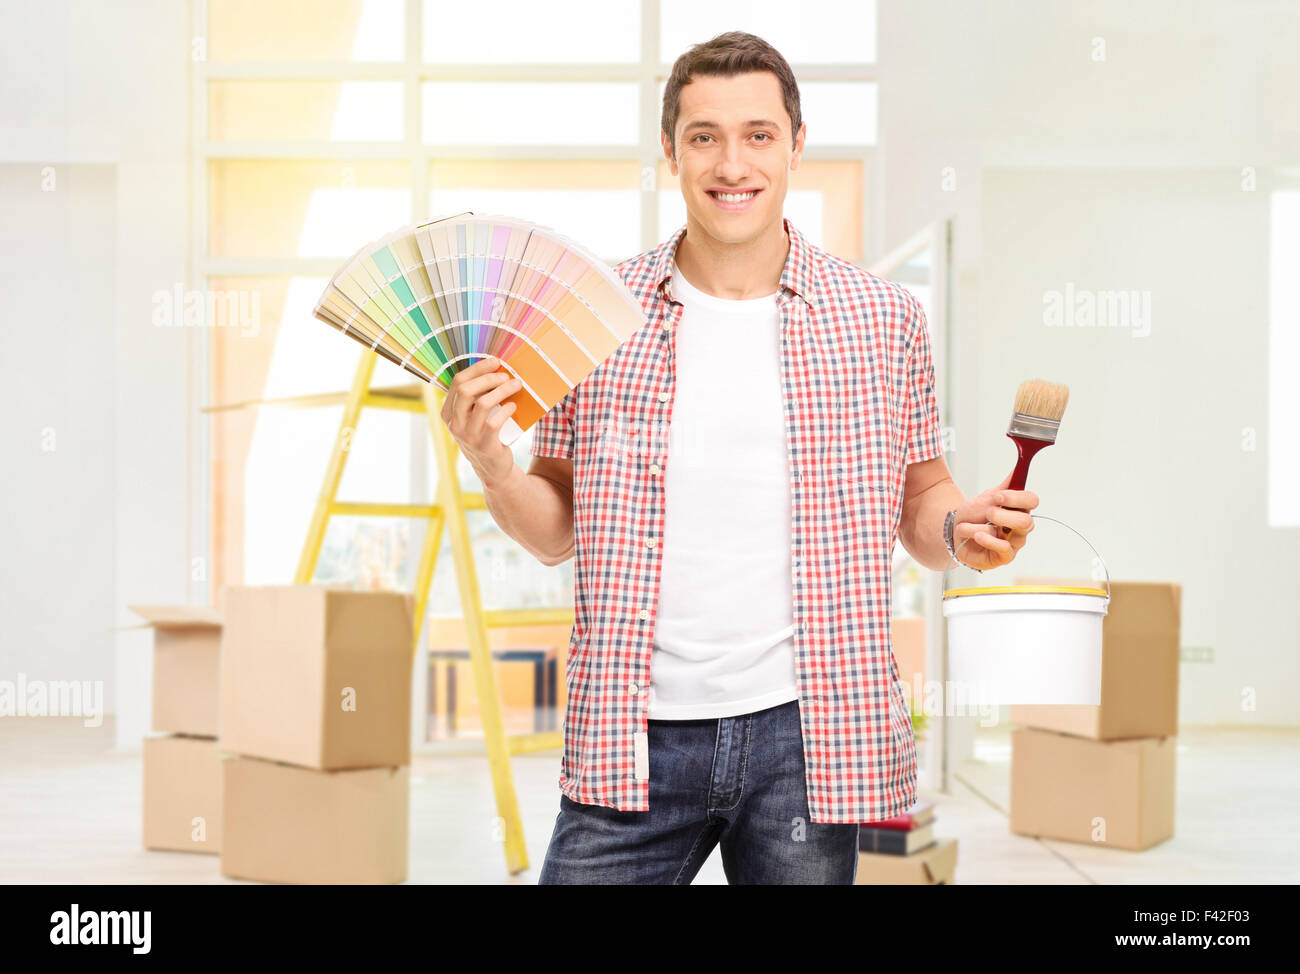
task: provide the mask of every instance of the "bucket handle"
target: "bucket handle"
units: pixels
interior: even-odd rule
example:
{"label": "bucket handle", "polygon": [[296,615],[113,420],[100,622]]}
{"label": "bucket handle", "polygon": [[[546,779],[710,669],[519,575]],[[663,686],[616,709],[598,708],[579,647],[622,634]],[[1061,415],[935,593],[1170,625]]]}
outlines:
{"label": "bucket handle", "polygon": [[[1108,569],[1103,558],[1093,545],[1079,532],[1063,521],[1041,514],[1029,514],[1035,521],[1041,518],[1062,525],[1075,534],[1092,550],[1103,570],[1106,589],[1106,601],[1110,601],[1110,586]],[[948,591],[948,576],[953,566],[960,563],[955,556],[972,538],[966,538],[958,545],[945,568],[940,593]]]}

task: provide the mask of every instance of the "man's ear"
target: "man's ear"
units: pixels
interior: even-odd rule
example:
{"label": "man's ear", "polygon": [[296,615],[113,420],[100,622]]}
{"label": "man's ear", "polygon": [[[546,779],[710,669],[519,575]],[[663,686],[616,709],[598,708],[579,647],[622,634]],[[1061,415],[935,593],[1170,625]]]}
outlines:
{"label": "man's ear", "polygon": [[677,163],[672,152],[672,144],[667,134],[660,130],[660,134],[661,146],[665,156],[670,164],[672,175],[678,176]]}
{"label": "man's ear", "polygon": [[793,156],[790,167],[791,171],[798,169],[804,147],[806,144],[806,122],[802,122],[799,131],[796,135],[793,151]]}

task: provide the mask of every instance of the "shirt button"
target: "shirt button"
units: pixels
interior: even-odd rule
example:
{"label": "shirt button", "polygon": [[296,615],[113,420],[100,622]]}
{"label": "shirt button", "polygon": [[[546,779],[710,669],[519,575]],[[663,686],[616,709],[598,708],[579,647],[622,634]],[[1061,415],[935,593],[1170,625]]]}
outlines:
{"label": "shirt button", "polygon": [[638,693],[639,689],[638,685],[635,683],[631,683],[629,686],[629,693],[634,695]]}
{"label": "shirt button", "polygon": [[659,395],[659,402],[667,402],[669,398],[669,392],[661,392]]}
{"label": "shirt button", "polygon": [[646,541],[647,548],[653,549],[656,545],[655,539],[651,538]]}
{"label": "shirt button", "polygon": [[649,611],[644,609],[639,612],[639,618],[642,620],[647,620],[649,617]]}
{"label": "shirt button", "polygon": [[661,469],[658,464],[651,464],[649,469],[650,473],[656,475],[660,473]]}

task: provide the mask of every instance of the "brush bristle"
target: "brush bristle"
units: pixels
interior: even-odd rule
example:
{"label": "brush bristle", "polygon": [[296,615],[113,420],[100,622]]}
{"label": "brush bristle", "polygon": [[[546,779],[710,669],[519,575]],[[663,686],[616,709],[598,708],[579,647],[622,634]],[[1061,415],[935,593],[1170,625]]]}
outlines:
{"label": "brush bristle", "polygon": [[1069,398],[1069,390],[1066,385],[1049,383],[1041,380],[1028,380],[1020,384],[1017,393],[1014,408],[1014,412],[1059,422],[1063,415]]}

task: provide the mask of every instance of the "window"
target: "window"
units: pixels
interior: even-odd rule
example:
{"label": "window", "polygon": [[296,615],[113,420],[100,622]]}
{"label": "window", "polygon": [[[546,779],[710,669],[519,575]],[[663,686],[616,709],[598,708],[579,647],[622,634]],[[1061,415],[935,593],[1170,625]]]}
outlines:
{"label": "window", "polygon": [[[791,183],[786,213],[816,242],[855,262],[880,249],[876,208],[875,4],[806,0],[793,20],[786,4],[752,3],[739,10],[714,0],[567,0],[561,9],[515,0],[477,6],[420,0],[191,0],[195,23],[193,112],[194,288],[234,295],[239,320],[209,330],[204,367],[208,402],[221,404],[346,389],[360,350],[311,316],[311,308],[331,273],[364,243],[404,224],[465,210],[508,213],[535,220],[583,242],[612,263],[657,244],[684,222],[684,204],[659,146],[660,97],[671,62],[689,46],[730,29],[752,30],[784,51],[799,77],[811,140]],[[263,408],[213,412],[203,450],[211,502],[212,598],[229,582],[283,582],[292,577],[338,421],[339,410]],[[366,410],[339,495],[346,500],[427,501],[434,476],[424,418]],[[408,589],[413,584],[423,524],[404,519],[333,518],[315,578]],[[517,556],[484,512],[471,514],[486,605],[563,605],[572,565],[549,569]],[[435,576],[430,612],[459,612],[453,576],[443,570]],[[411,376],[380,360],[375,384],[407,385]],[[467,490],[478,486],[463,458],[461,474]],[[528,464],[527,439],[515,445],[518,461]]]}

